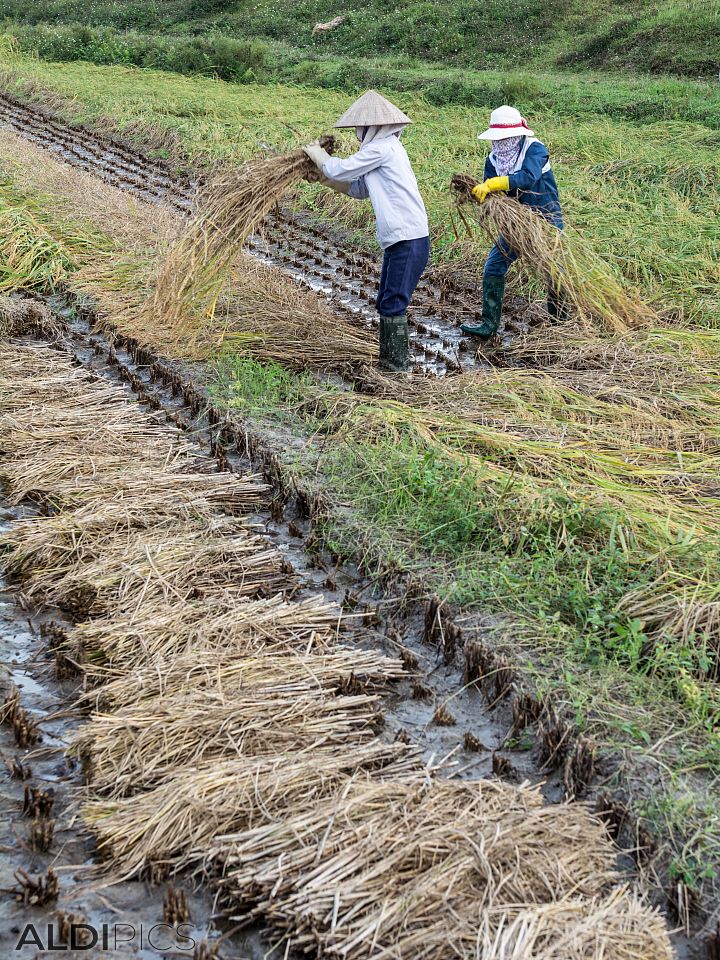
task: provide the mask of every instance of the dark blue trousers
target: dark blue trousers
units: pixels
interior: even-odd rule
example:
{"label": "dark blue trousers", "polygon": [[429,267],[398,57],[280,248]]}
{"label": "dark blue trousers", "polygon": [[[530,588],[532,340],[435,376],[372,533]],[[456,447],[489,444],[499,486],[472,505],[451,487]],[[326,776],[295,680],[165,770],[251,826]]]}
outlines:
{"label": "dark blue trousers", "polygon": [[382,316],[397,316],[406,312],[410,300],[428,262],[430,250],[429,236],[424,238],[400,241],[387,248],[384,253],[380,285],[376,301],[376,308]]}

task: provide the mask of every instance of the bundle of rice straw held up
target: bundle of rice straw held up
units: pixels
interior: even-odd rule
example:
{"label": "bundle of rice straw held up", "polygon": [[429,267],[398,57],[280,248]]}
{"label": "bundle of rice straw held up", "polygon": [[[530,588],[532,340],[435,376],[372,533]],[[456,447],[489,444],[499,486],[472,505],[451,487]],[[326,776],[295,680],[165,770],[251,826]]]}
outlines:
{"label": "bundle of rice straw held up", "polygon": [[500,234],[507,243],[537,274],[542,281],[555,287],[578,320],[591,327],[599,326],[611,333],[622,333],[631,328],[659,321],[652,308],[628,291],[577,233],[561,232],[531,208],[508,196],[491,194],[480,204],[472,198],[472,190],[478,182],[466,174],[455,174],[451,182],[461,219],[469,230],[468,217],[482,229],[494,243]]}
{"label": "bundle of rice straw held up", "polygon": [[[248,162],[239,170],[230,170],[213,178],[200,193],[194,214],[187,229],[177,241],[159,267],[154,295],[149,305],[152,314],[160,317],[181,336],[212,320],[218,299],[233,263],[247,237],[256,230],[267,214],[283,195],[313,173],[315,165],[301,149],[287,154],[267,157]],[[319,142],[331,153],[335,145],[333,137],[324,137]]]}

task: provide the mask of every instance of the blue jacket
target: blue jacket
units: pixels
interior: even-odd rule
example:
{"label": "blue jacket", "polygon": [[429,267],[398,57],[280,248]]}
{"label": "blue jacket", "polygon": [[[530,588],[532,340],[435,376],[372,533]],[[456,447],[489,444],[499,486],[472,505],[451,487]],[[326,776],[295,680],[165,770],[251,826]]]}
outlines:
{"label": "blue jacket", "polygon": [[[564,228],[557,184],[551,169],[543,173],[543,169],[549,161],[549,152],[545,145],[539,142],[531,143],[527,150],[522,167],[516,172],[509,175],[509,195],[517,197],[519,201],[538,210],[559,229]],[[488,156],[485,163],[484,179],[497,176],[496,168]]]}

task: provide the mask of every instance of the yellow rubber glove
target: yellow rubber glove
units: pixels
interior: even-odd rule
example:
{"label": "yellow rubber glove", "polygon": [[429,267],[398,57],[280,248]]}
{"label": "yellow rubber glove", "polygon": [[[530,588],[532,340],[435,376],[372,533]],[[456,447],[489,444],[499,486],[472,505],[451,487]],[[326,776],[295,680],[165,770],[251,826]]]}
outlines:
{"label": "yellow rubber glove", "polygon": [[491,192],[505,191],[509,190],[509,176],[497,176],[488,179],[474,187],[472,191],[473,197],[479,202],[483,202]]}

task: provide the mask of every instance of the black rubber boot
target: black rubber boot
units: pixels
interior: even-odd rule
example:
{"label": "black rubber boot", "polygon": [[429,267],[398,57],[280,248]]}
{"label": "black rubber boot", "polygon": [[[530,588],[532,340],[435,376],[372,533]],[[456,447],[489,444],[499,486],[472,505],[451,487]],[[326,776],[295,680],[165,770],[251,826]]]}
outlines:
{"label": "black rubber boot", "polygon": [[481,325],[462,324],[460,328],[462,332],[484,339],[488,339],[495,335],[500,325],[505,285],[505,278],[491,275],[483,278],[483,296],[482,321]]}
{"label": "black rubber boot", "polygon": [[564,322],[569,319],[569,311],[564,297],[556,286],[550,285],[548,289],[548,293],[546,306],[547,312],[553,323]]}
{"label": "black rubber boot", "polygon": [[395,372],[403,372],[408,370],[409,339],[407,313],[396,316],[386,316],[380,315],[380,333],[379,342],[380,350],[379,365],[383,369]]}

